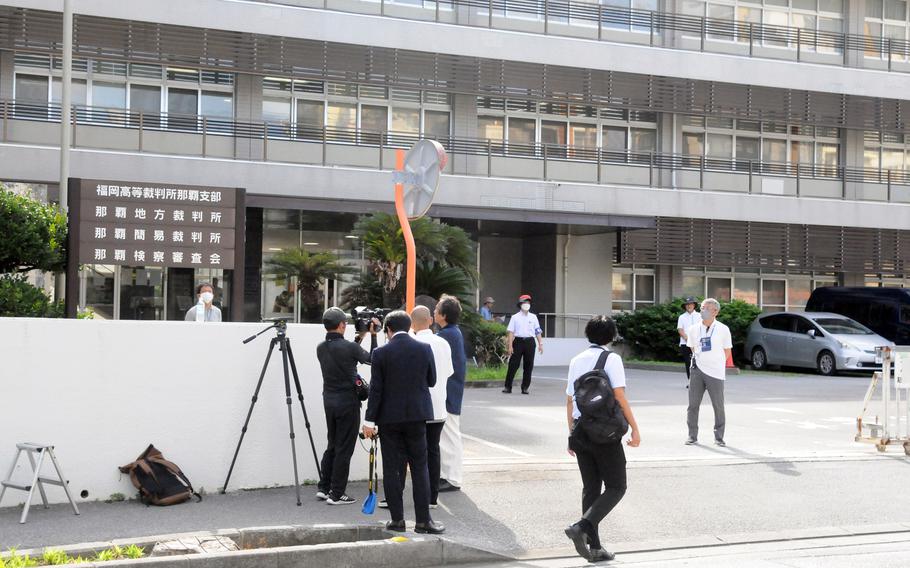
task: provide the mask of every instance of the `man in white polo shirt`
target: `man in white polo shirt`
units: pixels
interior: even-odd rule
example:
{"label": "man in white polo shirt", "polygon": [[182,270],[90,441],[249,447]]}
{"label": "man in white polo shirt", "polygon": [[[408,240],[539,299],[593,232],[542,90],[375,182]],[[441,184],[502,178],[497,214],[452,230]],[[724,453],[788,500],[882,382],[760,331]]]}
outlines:
{"label": "man in white polo shirt", "polygon": [[724,393],[726,360],[732,353],[732,339],[729,328],[724,324],[716,320],[720,307],[719,302],[712,298],[706,298],[701,305],[701,313],[702,321],[690,327],[687,331],[687,346],[693,351],[693,363],[690,374],[689,399],[687,414],[688,436],[686,445],[697,444],[699,409],[706,390],[713,406],[715,421],[714,431],[715,443],[719,446],[725,446],[724,438],[725,424]]}
{"label": "man in white polo shirt", "polygon": [[685,311],[678,317],[677,326],[678,334],[680,338],[679,343],[679,350],[684,362],[685,370],[687,377],[687,381],[686,385],[689,389],[689,382],[692,357],[692,351],[686,343],[688,329],[701,321],[701,314],[695,310],[697,303],[695,298],[690,296],[683,301]]}

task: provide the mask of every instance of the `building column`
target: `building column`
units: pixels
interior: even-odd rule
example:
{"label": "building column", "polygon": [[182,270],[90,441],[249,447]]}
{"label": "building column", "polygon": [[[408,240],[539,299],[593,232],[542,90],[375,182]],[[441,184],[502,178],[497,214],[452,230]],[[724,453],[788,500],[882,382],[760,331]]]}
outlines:
{"label": "building column", "polygon": [[[847,168],[864,168],[864,131],[853,129],[842,129],[843,165]],[[848,182],[844,184],[845,198],[849,200],[855,199],[862,184],[861,182]]]}
{"label": "building column", "polygon": [[5,50],[0,51],[0,99],[7,100],[11,100],[13,96],[14,66],[14,52]]}
{"label": "building column", "polygon": [[[245,74],[237,74],[235,82],[235,120],[242,122],[262,122],[262,100],[263,96],[262,77]],[[245,160],[262,160],[262,141],[249,138],[236,137],[235,142],[235,158]]]}
{"label": "building column", "polygon": [[[452,98],[452,133],[454,137],[474,139],[478,137],[477,126],[477,111],[476,98],[471,95],[454,94]],[[485,161],[486,157],[463,155],[465,154],[454,154],[450,156],[452,174],[480,174],[476,170],[480,165],[478,161]],[[487,171],[483,165],[483,172]]]}
{"label": "building column", "polygon": [[[865,32],[864,27],[864,20],[866,8],[866,0],[849,0],[845,2],[845,7],[843,15],[844,33],[862,36]],[[847,50],[845,61],[848,66],[860,68],[864,67],[864,52],[861,50]]]}

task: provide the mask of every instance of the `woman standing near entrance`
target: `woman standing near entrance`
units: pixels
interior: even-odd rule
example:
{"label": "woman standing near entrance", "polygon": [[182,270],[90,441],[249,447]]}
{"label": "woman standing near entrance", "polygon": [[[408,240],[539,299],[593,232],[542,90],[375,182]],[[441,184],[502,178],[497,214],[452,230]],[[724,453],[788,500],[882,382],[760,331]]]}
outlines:
{"label": "woman standing near entrance", "polygon": [[537,344],[537,351],[541,354],[543,353],[542,332],[537,316],[530,312],[531,304],[531,295],[525,294],[519,297],[518,303],[519,311],[511,317],[508,325],[507,346],[507,351],[510,358],[503,393],[511,393],[514,378],[519,366],[523,364],[523,377],[521,387],[522,394],[529,394],[535,355],[535,339]]}

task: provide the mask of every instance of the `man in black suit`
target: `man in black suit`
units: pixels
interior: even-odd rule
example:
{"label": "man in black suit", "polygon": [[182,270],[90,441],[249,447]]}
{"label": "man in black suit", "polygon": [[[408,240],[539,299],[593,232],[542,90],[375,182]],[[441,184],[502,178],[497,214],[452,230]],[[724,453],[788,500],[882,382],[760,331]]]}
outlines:
{"label": "man in black suit", "polygon": [[445,526],[432,520],[429,511],[429,480],[426,429],[426,421],[433,419],[433,408],[429,389],[436,384],[435,362],[430,345],[419,342],[408,334],[412,321],[406,312],[400,310],[389,313],[385,320],[384,327],[388,340],[386,345],[375,350],[372,355],[370,391],[363,430],[365,437],[371,438],[381,431],[384,492],[392,520],[385,527],[400,532],[405,530],[403,495],[404,479],[399,475],[405,464],[409,465],[412,478],[416,520],[415,531],[419,533],[441,534]]}

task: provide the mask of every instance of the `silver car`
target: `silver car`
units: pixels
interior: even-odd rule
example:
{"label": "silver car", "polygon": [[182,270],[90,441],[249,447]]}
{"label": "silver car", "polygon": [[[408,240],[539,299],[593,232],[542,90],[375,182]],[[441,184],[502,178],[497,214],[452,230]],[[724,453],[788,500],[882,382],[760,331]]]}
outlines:
{"label": "silver car", "polygon": [[838,314],[822,312],[781,312],[761,315],[750,325],[745,344],[745,353],[750,359],[754,369],[763,369],[771,365],[816,368],[821,375],[832,375],[839,371],[856,371],[880,369],[881,363],[876,363],[875,346],[894,346],[892,342],[878,335],[858,322]]}

